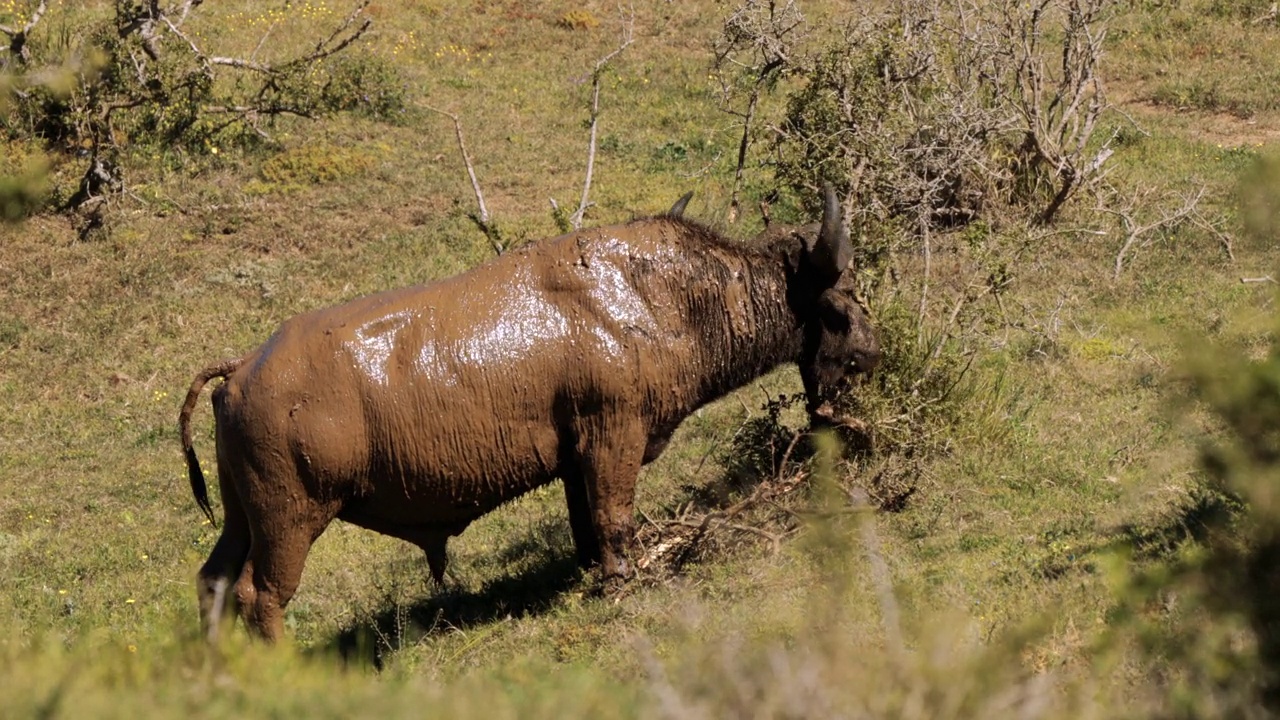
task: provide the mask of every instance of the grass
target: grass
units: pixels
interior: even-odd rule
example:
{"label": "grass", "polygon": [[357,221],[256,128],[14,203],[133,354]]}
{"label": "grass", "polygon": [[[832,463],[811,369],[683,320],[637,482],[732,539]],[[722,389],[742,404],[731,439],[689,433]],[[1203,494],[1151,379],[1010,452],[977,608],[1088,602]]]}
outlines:
{"label": "grass", "polygon": [[[338,523],[318,541],[287,617],[291,647],[268,649],[238,637],[214,654],[198,643],[192,577],[217,537],[191,502],[173,428],[178,403],[196,368],[259,344],[288,316],[375,290],[447,277],[483,261],[493,251],[468,218],[474,203],[449,124],[424,104],[459,113],[491,213],[516,244],[557,233],[546,198],[569,204],[582,188],[590,67],[617,44],[617,17],[609,4],[419,2],[375,4],[371,50],[400,67],[410,104],[394,123],[351,114],[273,127],[279,148],[129,157],[134,196],[117,207],[103,233],[81,242],[67,219],[41,215],[0,231],[0,575],[0,702],[7,717],[105,716],[422,714],[591,717],[852,715],[1085,717],[1141,714],[1164,706],[1173,683],[1139,647],[1097,648],[1119,601],[1109,575],[1118,542],[1160,537],[1137,565],[1176,554],[1194,521],[1196,453],[1214,426],[1184,399],[1183,350],[1211,341],[1251,357],[1264,353],[1273,334],[1272,286],[1238,281],[1276,271],[1275,238],[1243,234],[1235,188],[1262,153],[1276,150],[1276,30],[1198,2],[1123,11],[1107,71],[1142,130],[1118,147],[1116,180],[1143,185],[1202,181],[1236,237],[1232,262],[1213,238],[1190,228],[1152,239],[1112,283],[1115,236],[1064,236],[1026,263],[1004,302],[1008,319],[975,343],[974,383],[1006,390],[980,423],[957,425],[950,451],[920,465],[917,491],[901,512],[813,523],[775,554],[752,542],[693,564],[676,577],[635,583],[617,602],[596,598],[574,565],[561,491],[554,485],[490,514],[452,542],[448,586],[435,589],[415,548]],[[708,49],[724,7],[702,1],[638,6],[637,41],[606,75],[590,225],[658,212],[692,188],[691,217],[724,218],[738,134],[717,107]],[[641,482],[640,508],[661,517],[720,479],[735,431],[773,395],[799,389],[794,369],[784,369],[691,417]],[[255,32],[231,32],[230,15],[262,16],[256,3],[226,2],[200,8],[202,36],[228,55],[253,51]],[[315,3],[285,11],[280,52],[305,43],[326,18]],[[887,564],[902,626],[886,628],[871,560]],[[196,414],[201,457],[212,458],[212,427],[206,404]],[[861,523],[871,522],[881,549],[869,557]],[[1250,126],[1208,111],[1249,116]],[[909,651],[891,650],[898,633]]]}
{"label": "grass", "polygon": [[1268,91],[1280,77],[1272,59],[1280,48],[1280,36],[1275,31],[1275,23],[1256,23],[1252,21],[1266,13],[1267,7],[1254,10],[1241,7],[1234,12],[1224,6],[1228,3],[1196,2],[1179,3],[1130,14],[1117,22],[1118,52],[1114,52],[1115,64],[1124,74],[1122,82],[1136,84],[1138,98],[1176,109],[1194,109],[1228,113],[1244,117],[1279,108],[1275,94]]}

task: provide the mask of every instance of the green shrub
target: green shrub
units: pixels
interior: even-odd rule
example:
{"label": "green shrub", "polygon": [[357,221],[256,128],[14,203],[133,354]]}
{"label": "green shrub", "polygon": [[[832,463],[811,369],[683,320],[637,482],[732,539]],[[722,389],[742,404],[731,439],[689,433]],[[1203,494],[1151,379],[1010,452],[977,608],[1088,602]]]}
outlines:
{"label": "green shrub", "polygon": [[[34,82],[21,94],[5,92],[6,112],[0,115],[0,129],[11,137],[42,142],[47,150],[61,152],[82,171],[77,189],[65,194],[64,207],[92,207],[90,225],[101,225],[100,212],[110,204],[95,201],[123,190],[125,169],[139,152],[152,154],[174,150],[193,155],[214,155],[224,148],[254,146],[270,141],[277,121],[284,116],[312,118],[332,112],[354,111],[377,119],[396,119],[405,109],[405,87],[396,66],[368,52],[358,53],[352,49],[372,21],[358,22],[362,6],[318,43],[291,58],[225,57],[188,22],[198,13],[194,5],[182,11],[145,3],[116,2],[111,11],[53,6],[26,39],[14,62],[19,80],[33,76],[59,78],[57,82]],[[292,11],[305,16],[315,10],[310,4],[295,8],[268,12],[279,21]],[[34,68],[64,66],[64,72],[36,72]]]}
{"label": "green shrub", "polygon": [[588,10],[572,10],[561,15],[555,22],[555,26],[569,30],[589,30],[595,28],[600,24],[598,19]]}
{"label": "green shrub", "polygon": [[320,95],[320,100],[325,110],[332,112],[350,111],[374,119],[387,121],[400,120],[406,109],[407,84],[403,75],[395,64],[368,51],[335,57],[326,67],[327,77]]}
{"label": "green shrub", "polygon": [[843,425],[838,430],[847,450],[863,472],[869,494],[885,509],[900,510],[917,491],[921,467],[950,453],[960,438],[977,432],[970,423],[981,423],[980,414],[1002,399],[998,388],[979,386],[970,375],[972,355],[963,351],[960,343],[941,330],[921,330],[918,316],[910,309],[896,302],[879,309],[876,318],[882,346],[882,361],[871,378],[836,399],[837,416],[856,419],[858,426]]}
{"label": "green shrub", "polygon": [[374,160],[367,152],[356,148],[341,147],[321,142],[284,150],[265,161],[259,172],[262,179],[282,188],[288,188],[334,182],[366,173],[374,167]]}

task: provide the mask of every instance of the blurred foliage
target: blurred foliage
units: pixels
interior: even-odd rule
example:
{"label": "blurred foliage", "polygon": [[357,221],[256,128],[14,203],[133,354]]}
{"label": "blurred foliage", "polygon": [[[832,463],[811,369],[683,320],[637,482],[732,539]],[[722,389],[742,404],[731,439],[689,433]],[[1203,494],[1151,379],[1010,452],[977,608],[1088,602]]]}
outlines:
{"label": "blurred foliage", "polygon": [[1280,154],[1271,153],[1257,157],[1250,168],[1244,173],[1240,181],[1239,192],[1244,223],[1246,231],[1254,237],[1265,240],[1280,237]]}
{"label": "blurred foliage", "polygon": [[1198,397],[1219,424],[1221,432],[1201,449],[1201,473],[1182,507],[1174,511],[1174,533],[1143,533],[1103,562],[1115,596],[1108,629],[1097,641],[1095,656],[1106,659],[1127,646],[1135,646],[1145,659],[1144,668],[1156,685],[1168,688],[1156,716],[1186,718],[1217,717],[1272,717],[1280,708],[1280,344],[1275,345],[1267,359],[1255,362],[1226,353],[1203,350],[1191,356],[1190,375]]}
{"label": "blurred foliage", "polygon": [[39,207],[47,191],[49,164],[44,158],[32,157],[21,167],[16,169],[8,167],[0,168],[0,219],[7,222],[13,222],[23,219],[35,208]]}

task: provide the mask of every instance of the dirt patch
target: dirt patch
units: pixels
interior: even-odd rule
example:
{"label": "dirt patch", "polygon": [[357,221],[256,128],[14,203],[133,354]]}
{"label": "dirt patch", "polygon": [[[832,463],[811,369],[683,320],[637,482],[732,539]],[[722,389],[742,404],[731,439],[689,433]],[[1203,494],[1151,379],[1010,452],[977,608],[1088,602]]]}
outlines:
{"label": "dirt patch", "polygon": [[1148,102],[1137,102],[1125,105],[1122,109],[1141,122],[1141,118],[1154,116],[1175,117],[1182,120],[1177,126],[1183,136],[1230,147],[1280,144],[1280,113],[1271,112],[1259,113],[1249,118],[1242,118],[1229,113],[1173,108]]}
{"label": "dirt patch", "polygon": [[1144,127],[1156,120],[1186,138],[1231,147],[1280,144],[1280,112],[1263,111],[1246,118],[1228,112],[1216,112],[1159,104],[1147,99],[1150,95],[1139,85],[1111,81],[1108,85],[1108,95],[1117,108]]}

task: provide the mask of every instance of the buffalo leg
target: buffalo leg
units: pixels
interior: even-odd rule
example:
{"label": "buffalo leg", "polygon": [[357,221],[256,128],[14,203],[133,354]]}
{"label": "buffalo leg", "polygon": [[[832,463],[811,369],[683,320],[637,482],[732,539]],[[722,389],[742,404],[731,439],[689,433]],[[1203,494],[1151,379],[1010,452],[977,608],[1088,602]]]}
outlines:
{"label": "buffalo leg", "polygon": [[641,422],[636,418],[614,416],[610,418],[583,418],[584,426],[579,436],[578,454],[593,521],[601,550],[601,570],[606,583],[624,579],[632,574],[629,560],[634,543],[634,502],[635,488],[646,445],[647,435]]}
{"label": "buffalo leg", "polygon": [[197,592],[203,631],[210,642],[215,642],[221,631],[221,625],[226,619],[235,617],[234,595],[231,591],[241,573],[250,549],[251,535],[243,509],[230,477],[230,473],[220,473],[221,496],[224,509],[224,518],[222,532],[209,557],[200,570],[197,577]]}
{"label": "buffalo leg", "polygon": [[601,551],[599,538],[597,534],[587,490],[581,473],[567,473],[563,480],[568,509],[569,521],[579,564],[582,568],[589,568],[601,563]]}
{"label": "buffalo leg", "polygon": [[[294,509],[288,497],[272,495],[258,499],[264,501],[260,506],[250,501],[246,503],[246,513],[249,517],[253,537],[248,559],[234,588],[247,626],[269,641],[276,641],[282,637],[284,610],[296,591],[304,568],[306,557],[313,543],[337,514],[337,507],[313,506],[302,512]],[[261,487],[264,483],[258,481],[253,487]]]}
{"label": "buffalo leg", "polygon": [[254,631],[268,641],[274,642],[282,638],[284,610],[297,589],[312,539],[306,534],[291,529],[270,539],[255,535],[249,556],[235,589],[246,624]]}

